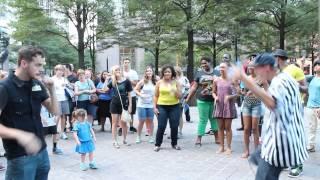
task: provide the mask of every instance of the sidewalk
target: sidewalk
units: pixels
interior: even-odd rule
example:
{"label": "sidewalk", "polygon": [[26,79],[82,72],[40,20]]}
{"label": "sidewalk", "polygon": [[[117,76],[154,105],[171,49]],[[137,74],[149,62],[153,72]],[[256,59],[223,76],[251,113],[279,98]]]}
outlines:
{"label": "sidewalk", "polygon": [[[105,180],[109,179],[126,180],[142,180],[146,179],[161,180],[195,180],[199,179],[216,180],[250,180],[254,179],[256,167],[250,167],[247,160],[240,157],[242,153],[243,145],[242,134],[244,133],[234,130],[240,126],[240,119],[233,120],[233,142],[232,144],[233,152],[232,156],[218,155],[214,152],[218,149],[218,145],[213,143],[215,137],[206,135],[203,139],[203,144],[201,148],[194,147],[196,134],[198,113],[194,106],[191,110],[191,118],[194,123],[184,123],[183,138],[178,140],[178,144],[182,147],[181,151],[173,150],[170,145],[170,140],[165,137],[162,148],[159,153],[152,150],[154,146],[148,143],[148,137],[142,136],[142,144],[135,144],[136,135],[129,134],[128,140],[132,145],[128,146],[121,145],[121,149],[114,149],[112,145],[111,132],[96,132],[97,139],[95,157],[99,170],[90,170],[82,172],[79,168],[80,156],[74,152],[75,144],[70,133],[69,140],[60,140],[59,145],[64,151],[64,155],[53,155],[51,151],[52,147],[51,138],[47,139],[49,152],[51,163],[51,170],[49,176],[49,180],[59,180],[63,179],[78,180],[84,179],[93,180]],[[311,154],[304,166],[304,174],[300,177],[295,179],[312,180],[316,180],[320,179],[320,143],[317,144],[317,152]],[[292,179],[286,176],[288,172],[282,172],[280,179]],[[4,179],[5,172],[0,172],[0,179]],[[1,158],[0,162],[5,162],[5,158]],[[106,129],[110,129],[108,123]],[[95,126],[96,130],[101,127]],[[320,138],[320,134],[318,133],[318,139]],[[168,128],[166,133],[169,134]],[[207,129],[210,127],[208,123]]]}

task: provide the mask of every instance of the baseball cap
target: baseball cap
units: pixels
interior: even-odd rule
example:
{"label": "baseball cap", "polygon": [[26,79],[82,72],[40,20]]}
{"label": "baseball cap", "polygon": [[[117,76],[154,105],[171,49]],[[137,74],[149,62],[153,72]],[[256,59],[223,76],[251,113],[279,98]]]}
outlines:
{"label": "baseball cap", "polygon": [[257,57],[256,57],[254,62],[254,66],[269,65],[274,66],[276,62],[275,58],[274,57],[271,53],[264,53],[257,55]]}
{"label": "baseball cap", "polygon": [[274,53],[272,54],[276,57],[285,57],[287,60],[288,56],[288,55],[286,51],[282,49],[276,49]]}

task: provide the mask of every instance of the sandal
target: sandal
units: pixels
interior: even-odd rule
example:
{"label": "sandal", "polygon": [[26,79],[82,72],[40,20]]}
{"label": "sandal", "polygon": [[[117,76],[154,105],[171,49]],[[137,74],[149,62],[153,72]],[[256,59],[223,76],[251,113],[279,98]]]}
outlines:
{"label": "sandal", "polygon": [[241,156],[241,158],[247,159],[249,156],[249,154],[247,153],[243,153]]}
{"label": "sandal", "polygon": [[226,155],[231,155],[232,154],[232,150],[231,149],[227,149],[225,152]]}
{"label": "sandal", "polygon": [[177,145],[172,146],[172,148],[176,150],[181,150],[181,147]]}

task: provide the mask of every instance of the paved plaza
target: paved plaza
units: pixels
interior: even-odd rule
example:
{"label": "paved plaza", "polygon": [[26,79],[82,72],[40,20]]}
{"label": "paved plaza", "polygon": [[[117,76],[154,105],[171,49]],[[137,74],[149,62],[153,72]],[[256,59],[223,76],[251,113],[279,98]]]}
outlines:
{"label": "paved plaza", "polygon": [[[135,144],[136,134],[129,134],[128,139],[132,146],[127,146],[121,145],[120,149],[113,148],[110,132],[96,132],[97,139],[95,157],[99,170],[80,171],[79,166],[80,156],[74,152],[75,144],[71,134],[68,134],[70,140],[60,140],[59,145],[64,151],[64,155],[53,155],[51,151],[52,147],[51,142],[51,138],[47,138],[50,159],[51,161],[51,170],[49,176],[49,180],[105,180],[109,179],[126,180],[142,180],[146,179],[159,180],[192,180],[203,179],[222,180],[226,179],[235,180],[250,180],[254,178],[256,168],[250,166],[247,160],[240,157],[243,149],[243,132],[236,131],[235,129],[240,126],[240,119],[233,120],[233,141],[232,145],[234,153],[230,156],[224,155],[217,155],[215,152],[219,147],[213,143],[213,136],[205,136],[203,139],[203,144],[201,148],[195,147],[194,143],[196,135],[197,123],[198,114],[196,108],[191,108],[191,116],[194,123],[185,123],[183,131],[183,136],[178,142],[182,149],[181,151],[173,150],[170,145],[170,140],[165,136],[162,148],[158,153],[153,151],[154,145],[147,143],[148,137],[143,136],[143,142],[140,144]],[[320,180],[320,147],[318,142],[317,148],[318,152],[310,154],[310,157],[305,164],[304,169],[304,174],[300,177],[295,179],[312,180]],[[279,179],[292,179],[287,176],[288,172],[283,172]],[[4,179],[5,172],[0,172],[0,179]],[[5,158],[1,158],[1,162],[5,162]],[[106,128],[109,129],[109,123]],[[96,125],[94,128],[99,129]]]}

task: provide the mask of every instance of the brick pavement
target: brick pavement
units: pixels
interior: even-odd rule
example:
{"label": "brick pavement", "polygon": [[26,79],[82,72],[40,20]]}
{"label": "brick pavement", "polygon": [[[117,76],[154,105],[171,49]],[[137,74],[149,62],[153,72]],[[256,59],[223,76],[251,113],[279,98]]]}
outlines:
{"label": "brick pavement", "polygon": [[[233,154],[230,156],[214,154],[219,147],[213,143],[213,136],[204,136],[201,149],[194,146],[198,116],[196,108],[191,108],[191,116],[194,123],[185,123],[183,131],[183,136],[178,142],[182,149],[180,152],[170,148],[170,139],[164,138],[163,148],[158,152],[153,151],[153,146],[147,142],[147,137],[143,137],[143,142],[140,144],[134,144],[136,135],[130,134],[127,140],[133,145],[129,146],[121,146],[120,150],[112,147],[111,132],[96,132],[97,139],[95,157],[99,170],[90,170],[83,172],[79,170],[79,166],[80,156],[74,152],[74,148],[75,144],[70,134],[68,134],[70,140],[60,140],[58,145],[64,149],[64,155],[53,155],[51,152],[51,138],[47,138],[49,152],[51,163],[51,170],[49,175],[49,179],[54,180],[68,179],[73,180],[80,180],[84,179],[93,180],[123,179],[136,180],[152,179],[157,180],[190,180],[206,179],[211,180],[222,180],[226,179],[235,180],[249,180],[254,179],[255,167],[250,167],[247,160],[240,158],[243,146],[242,133],[234,130],[241,125],[238,119],[233,121]],[[315,180],[320,179],[320,147],[318,143],[318,152],[310,154],[310,158],[305,164],[304,175],[296,179],[311,180]],[[287,177],[287,172],[282,172],[280,179],[292,179]],[[4,172],[0,172],[0,178],[4,179]],[[1,157],[1,162],[6,161]],[[110,125],[106,125],[108,130]],[[95,128],[100,129],[96,125]]]}

